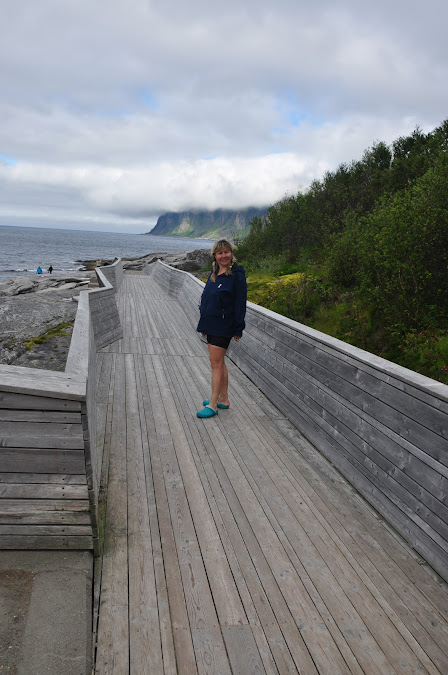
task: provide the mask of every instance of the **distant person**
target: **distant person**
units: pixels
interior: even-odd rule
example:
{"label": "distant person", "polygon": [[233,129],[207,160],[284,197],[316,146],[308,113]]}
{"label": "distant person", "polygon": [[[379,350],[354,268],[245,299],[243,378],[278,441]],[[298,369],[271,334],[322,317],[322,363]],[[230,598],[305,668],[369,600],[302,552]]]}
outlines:
{"label": "distant person", "polygon": [[36,269],[36,274],[41,274],[43,273],[42,270],[41,266],[38,266],[37,271]]}
{"label": "distant person", "polygon": [[48,273],[51,274],[52,274],[53,268],[51,264],[48,269]]}
{"label": "distant person", "polygon": [[197,413],[198,418],[209,418],[218,414],[218,409],[228,409],[230,405],[228,394],[228,373],[224,358],[232,337],[237,343],[241,338],[245,325],[245,319],[247,295],[247,286],[244,268],[236,264],[232,244],[223,238],[214,244],[212,251],[213,261],[213,268],[202,294],[200,306],[200,319],[196,330],[207,337],[211,369],[211,399],[203,401],[204,408]]}

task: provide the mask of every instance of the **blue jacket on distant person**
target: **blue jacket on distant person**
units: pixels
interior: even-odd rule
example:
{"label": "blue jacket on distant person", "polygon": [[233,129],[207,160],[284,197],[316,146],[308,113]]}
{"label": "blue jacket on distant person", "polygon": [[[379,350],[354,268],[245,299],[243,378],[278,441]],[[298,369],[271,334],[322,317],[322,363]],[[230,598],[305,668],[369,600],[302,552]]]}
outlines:
{"label": "blue jacket on distant person", "polygon": [[215,282],[211,282],[211,273],[208,279],[201,297],[200,308],[200,319],[196,330],[204,334],[228,337],[241,336],[245,326],[245,319],[247,296],[247,286],[244,268],[234,263],[230,275],[222,274],[217,276]]}

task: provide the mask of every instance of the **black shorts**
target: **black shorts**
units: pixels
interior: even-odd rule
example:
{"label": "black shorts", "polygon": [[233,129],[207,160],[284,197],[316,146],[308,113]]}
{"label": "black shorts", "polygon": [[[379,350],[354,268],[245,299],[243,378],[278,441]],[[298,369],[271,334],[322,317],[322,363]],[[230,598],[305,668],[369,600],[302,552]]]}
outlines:
{"label": "black shorts", "polygon": [[227,348],[228,348],[232,338],[230,337],[221,336],[207,335],[207,340],[208,344],[209,344],[223,348],[227,350]]}

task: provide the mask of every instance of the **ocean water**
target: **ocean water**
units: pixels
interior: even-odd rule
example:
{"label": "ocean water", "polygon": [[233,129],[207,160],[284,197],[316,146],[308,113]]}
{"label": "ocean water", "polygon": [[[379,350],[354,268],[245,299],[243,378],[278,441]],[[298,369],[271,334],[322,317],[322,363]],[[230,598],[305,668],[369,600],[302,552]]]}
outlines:
{"label": "ocean water", "polygon": [[113,233],[61,229],[0,226],[0,280],[34,273],[40,264],[45,274],[51,264],[55,273],[67,273],[83,269],[81,260],[111,259],[118,257],[140,257],[151,253],[166,252],[181,252],[207,248],[211,248],[214,242],[210,240],[154,236],[137,234]]}

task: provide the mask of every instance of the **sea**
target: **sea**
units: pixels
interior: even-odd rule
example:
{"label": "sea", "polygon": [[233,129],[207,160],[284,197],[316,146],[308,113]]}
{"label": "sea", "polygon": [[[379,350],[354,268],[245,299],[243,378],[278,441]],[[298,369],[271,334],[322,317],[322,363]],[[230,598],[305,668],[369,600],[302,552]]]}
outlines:
{"label": "sea", "polygon": [[55,274],[59,273],[66,274],[71,272],[83,270],[82,261],[123,257],[130,258],[143,256],[153,253],[167,252],[171,253],[191,251],[198,249],[211,248],[214,242],[210,240],[137,234],[115,233],[92,231],[46,228],[9,226],[0,226],[0,281],[33,273],[40,265],[45,274],[51,264]]}

